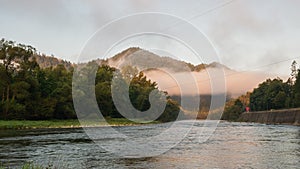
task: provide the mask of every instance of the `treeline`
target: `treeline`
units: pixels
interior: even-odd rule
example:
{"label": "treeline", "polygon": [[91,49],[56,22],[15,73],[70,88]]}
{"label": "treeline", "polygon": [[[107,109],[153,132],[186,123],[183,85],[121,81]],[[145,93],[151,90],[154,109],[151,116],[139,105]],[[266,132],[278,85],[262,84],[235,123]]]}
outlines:
{"label": "treeline", "polygon": [[[74,70],[69,68],[67,69],[62,65],[42,69],[37,63],[35,59],[36,49],[30,46],[16,43],[2,39],[0,42],[0,92],[1,96],[0,107],[0,119],[11,120],[11,119],[26,120],[68,119],[73,119],[77,118],[74,108],[72,94],[72,79]],[[106,66],[100,66],[97,71],[95,83],[96,98],[102,113],[106,117],[123,117],[116,109],[112,100],[111,93],[111,82],[114,72],[119,70]],[[130,85],[129,96],[134,107],[142,111],[146,110],[150,107],[149,94],[153,89],[157,89],[157,84],[148,80],[141,72],[133,76]],[[160,116],[158,120],[165,121],[171,121],[176,119],[179,111],[179,105],[175,102],[168,98],[166,101],[167,106],[164,113]]]}
{"label": "treeline", "polygon": [[[153,98],[152,102],[155,105],[163,104],[166,105],[164,110],[157,120],[164,122],[177,120],[176,119],[180,110],[179,104],[168,96],[166,98],[162,96],[168,94],[158,90],[156,83],[149,80],[146,77],[142,72],[140,72],[135,68],[128,66],[125,67],[120,70],[110,67],[106,65],[103,65],[97,69],[95,80],[95,91],[97,103],[102,115],[105,117],[118,118],[123,118],[123,117],[119,110],[124,112],[132,118],[143,120],[147,120],[147,118],[154,119],[150,117],[156,113],[155,106],[150,105],[149,97],[151,93]],[[80,71],[81,75],[77,76],[77,81],[84,81],[81,86],[87,86],[85,88],[79,88],[81,87],[75,89],[76,93],[84,93],[84,95],[88,95],[92,91],[94,86],[92,78],[88,75],[90,71],[86,71],[94,66],[85,66],[84,70]],[[152,113],[145,116],[139,116],[138,111],[143,112],[149,110],[151,106],[155,112],[150,112]],[[114,90],[116,96],[121,104],[118,103],[119,109],[117,109],[115,100],[113,100],[113,90]],[[86,104],[90,105],[93,101],[83,96]],[[92,108],[86,108],[91,110],[90,114],[95,114],[94,109]],[[98,65],[92,62],[87,64],[94,65]],[[115,78],[115,83],[111,83],[113,78]],[[85,108],[85,104],[80,103],[83,108]],[[86,115],[89,113],[88,112],[82,113]],[[90,81],[92,83],[86,83],[86,81]],[[127,106],[132,104],[133,107]],[[89,86],[86,85],[92,84]],[[128,91],[125,89],[128,88]]]}
{"label": "treeline", "polygon": [[222,119],[226,120],[237,120],[242,112],[245,112],[245,108],[248,107],[250,108],[250,111],[259,111],[280,109],[284,109],[295,108],[300,107],[300,70],[297,66],[296,60],[292,62],[291,69],[291,75],[289,79],[285,82],[279,78],[272,79],[268,79],[262,83],[250,93],[239,97],[239,98],[231,100],[226,104]]}
{"label": "treeline", "polygon": [[26,45],[20,44],[2,39],[0,42],[0,91],[1,95],[0,110],[0,119],[38,120],[53,119],[67,119],[76,118],[76,115],[73,109],[71,87],[72,72],[66,70],[64,66],[60,65],[54,68],[41,69],[35,60],[32,56],[36,54],[35,48]]}

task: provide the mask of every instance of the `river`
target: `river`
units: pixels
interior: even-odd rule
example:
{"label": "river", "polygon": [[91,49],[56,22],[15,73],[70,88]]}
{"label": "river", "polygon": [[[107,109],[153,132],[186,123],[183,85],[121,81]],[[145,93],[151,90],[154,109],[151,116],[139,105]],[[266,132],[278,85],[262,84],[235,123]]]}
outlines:
{"label": "river", "polygon": [[[13,168],[18,168],[26,162],[31,161],[36,164],[47,165],[51,165],[60,168],[118,168],[122,169],[143,168],[155,168],[162,169],[185,168],[189,169],[198,168],[202,169],[221,168],[227,169],[242,168],[257,168],[261,169],[278,168],[284,168],[289,169],[296,168],[300,169],[300,127],[285,125],[269,125],[250,123],[234,123],[221,121],[212,136],[205,143],[200,143],[195,139],[191,139],[197,130],[201,130],[203,121],[196,121],[190,133],[177,145],[170,150],[159,156],[138,158],[129,158],[119,157],[95,144],[85,133],[83,129],[43,129],[12,131],[6,130],[0,131],[0,162]],[[115,127],[120,131],[129,131],[138,137],[143,137],[144,133],[148,133],[143,130],[143,126],[125,126],[121,127]],[[163,125],[158,124],[148,126],[147,130],[160,131]],[[114,139],[110,137],[109,139],[102,139],[103,143],[108,142]],[[190,121],[185,122],[190,124]]]}

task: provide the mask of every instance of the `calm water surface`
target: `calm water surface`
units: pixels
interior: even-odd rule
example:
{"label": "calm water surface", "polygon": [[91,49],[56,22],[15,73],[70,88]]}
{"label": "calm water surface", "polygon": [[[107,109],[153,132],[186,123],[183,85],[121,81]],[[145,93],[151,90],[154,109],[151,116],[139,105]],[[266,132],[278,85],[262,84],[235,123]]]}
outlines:
{"label": "calm water surface", "polygon": [[[215,168],[257,168],[261,169],[278,168],[300,168],[300,127],[295,126],[273,125],[268,125],[248,123],[236,123],[222,122],[218,125],[217,129],[208,141],[200,144],[193,136],[197,131],[202,129],[203,121],[197,121],[188,136],[179,144],[169,151],[159,156],[143,158],[121,158],[102,149],[91,141],[82,129],[55,129],[12,131],[0,131],[0,162],[15,168],[19,168],[25,162],[32,161],[38,164],[46,165],[50,164],[59,168],[131,168],[159,168],[163,169],[167,168],[185,168],[189,169],[198,168],[208,169]],[[159,133],[168,126],[159,124],[145,127],[141,126],[116,127],[119,131],[140,137],[146,136],[150,133]],[[109,139],[104,139],[103,142],[113,141],[114,137]],[[192,122],[186,121],[187,124]]]}

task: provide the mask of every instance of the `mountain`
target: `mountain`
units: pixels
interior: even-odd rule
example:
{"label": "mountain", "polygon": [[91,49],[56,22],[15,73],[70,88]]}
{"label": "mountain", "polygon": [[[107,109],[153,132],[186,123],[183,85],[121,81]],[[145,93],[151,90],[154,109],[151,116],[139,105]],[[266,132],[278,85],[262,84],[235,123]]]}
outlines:
{"label": "mountain", "polygon": [[[221,79],[225,79],[226,92],[235,97],[250,91],[267,78],[271,78],[269,74],[258,72],[240,72],[229,68],[221,63],[215,62],[208,64],[203,63],[196,65],[164,56],[165,57],[159,56],[149,51],[137,47],[133,47],[125,50],[106,60],[98,60],[98,64],[106,64],[113,67],[120,68],[127,66],[134,66],[139,70],[144,72],[149,79],[157,82],[160,89],[166,91],[172,95],[180,95],[180,88],[178,85],[178,81],[183,81],[188,85],[196,81],[200,94],[207,95],[212,94],[212,82],[217,83]],[[193,90],[187,91],[187,89],[183,95],[192,95],[198,92]],[[213,89],[215,93],[220,93],[224,92],[221,87]],[[185,79],[189,76],[193,76],[193,79]],[[273,77],[277,77],[274,74]]]}
{"label": "mountain", "polygon": [[199,72],[207,68],[222,68],[230,70],[229,69],[229,68],[217,62],[214,62],[210,64],[203,64],[195,65],[166,56],[160,56],[153,53],[149,51],[136,47],[132,47],[125,50],[106,60],[101,62],[97,62],[109,65],[113,67],[119,68],[127,65],[131,65],[136,67],[141,70],[146,70],[144,69],[151,68],[152,71],[156,68],[165,69],[169,70],[173,72],[179,72],[194,71]]}
{"label": "mountain", "polygon": [[[200,101],[198,118],[206,118],[208,114],[208,111],[211,105],[212,93],[216,97],[225,97],[221,94],[227,93],[225,94],[230,96],[236,97],[250,91],[267,78],[273,78],[267,74],[259,72],[240,72],[229,68],[221,63],[215,62],[208,64],[203,63],[196,65],[165,56],[163,57],[149,51],[135,47],[131,47],[107,59],[98,59],[93,61],[100,65],[108,65],[122,70],[122,68],[128,66],[135,67],[146,75],[147,78],[157,83],[159,89],[167,92],[172,98],[180,103],[182,99],[188,100],[188,104],[186,105],[184,110],[188,112],[192,112],[190,116],[194,116],[195,105],[196,97],[200,97]],[[59,64],[63,64],[69,70],[77,65],[66,61],[43,55],[36,55],[35,57],[37,62],[42,68],[55,67]],[[211,109],[219,110],[218,106]],[[221,83],[223,78],[223,83]]]}
{"label": "mountain", "polygon": [[58,65],[64,65],[67,70],[71,70],[74,66],[74,64],[69,61],[64,60],[56,58],[57,57],[51,56],[47,56],[44,54],[36,54],[33,56],[36,61],[41,68],[52,68],[50,67],[54,68]]}
{"label": "mountain", "polygon": [[[158,83],[158,87],[172,95],[178,95],[182,94],[187,95],[192,95],[196,93],[199,93],[203,95],[210,95],[212,91],[211,87],[213,82],[218,82],[219,79],[225,79],[226,92],[235,97],[250,91],[267,78],[274,78],[277,76],[259,72],[240,72],[229,68],[221,63],[215,62],[208,64],[203,63],[196,65],[165,56],[161,56],[146,50],[136,47],[131,47],[107,59],[93,60],[100,65],[108,65],[112,67],[119,68],[130,66],[134,66],[139,70],[144,72],[148,78]],[[35,55],[36,61],[42,68],[55,67],[59,64],[63,64],[68,70],[77,65],[70,62],[56,58],[52,56],[39,55]],[[199,89],[196,91],[193,89],[187,90],[183,93],[180,93],[180,88],[178,84],[179,81],[184,81],[184,85],[188,88],[190,84],[196,82]],[[215,93],[221,93],[225,91],[220,88],[213,88]],[[193,78],[186,79],[192,76]]]}

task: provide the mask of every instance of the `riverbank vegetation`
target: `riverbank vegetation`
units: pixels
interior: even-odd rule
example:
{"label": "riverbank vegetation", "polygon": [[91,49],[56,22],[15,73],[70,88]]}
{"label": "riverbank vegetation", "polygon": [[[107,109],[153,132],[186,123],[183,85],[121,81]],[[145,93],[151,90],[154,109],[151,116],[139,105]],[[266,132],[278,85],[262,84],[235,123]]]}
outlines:
{"label": "riverbank vegetation", "polygon": [[[21,169],[46,169],[50,169],[51,166],[48,167],[50,168],[46,167],[45,167],[38,165],[30,163],[25,163],[22,167],[21,165]],[[6,169],[9,168],[5,166],[7,165],[0,164],[0,169]]]}
{"label": "riverbank vegetation", "polygon": [[36,121],[22,120],[0,120],[0,129],[26,129],[43,128],[54,128],[73,127],[79,127],[80,125],[80,124],[77,119],[76,121],[75,119],[73,120],[40,120]]}
{"label": "riverbank vegetation", "polygon": [[[43,68],[38,65],[36,61],[37,54],[36,49],[31,46],[20,44],[2,39],[0,42],[0,120],[68,120],[77,118],[74,108],[72,94],[72,80],[74,69],[77,65],[67,68],[63,65],[58,65],[55,67]],[[119,78],[120,82],[125,83],[129,86],[129,98],[135,109],[142,111],[148,110],[150,106],[149,95],[153,90],[159,91],[155,93],[157,98],[162,98],[161,96],[167,93],[158,90],[157,84],[147,79],[143,73],[135,71],[131,71],[136,69],[128,67],[126,70],[119,70],[105,65],[101,65],[96,72],[96,79],[93,85],[95,92],[98,105],[104,117],[109,118],[124,118],[115,107],[112,99],[111,90],[112,78],[115,72],[119,72]],[[179,111],[179,105],[168,96],[163,100],[156,99],[155,101],[166,104],[166,109],[157,120],[163,122],[172,121],[176,119]],[[81,90],[79,94],[86,95],[89,91]],[[49,125],[47,122],[35,123],[38,125]],[[96,62],[91,62],[87,64],[96,64]],[[85,104],[88,108],[89,103]],[[130,82],[127,78],[130,77]]]}
{"label": "riverbank vegetation", "polygon": [[297,62],[293,61],[291,68],[291,76],[286,82],[279,78],[272,79],[268,79],[262,83],[256,88],[251,92],[249,92],[245,95],[241,96],[236,99],[232,99],[226,104],[222,119],[235,121],[239,119],[241,113],[245,112],[246,107],[249,107],[249,111],[263,111],[268,110],[287,109],[300,107],[300,70],[297,66]]}
{"label": "riverbank vegetation", "polygon": [[[68,168],[70,167],[63,164],[58,165],[58,166],[53,164],[49,164],[45,166],[43,165],[36,164],[32,162],[28,162],[24,163],[21,167],[20,165],[20,169],[55,169],[64,168]],[[0,169],[10,169],[10,167],[6,167],[9,165],[1,164],[0,162]]]}
{"label": "riverbank vegetation", "polygon": [[[105,121],[96,122],[90,121],[86,121],[81,124],[77,119],[61,120],[0,120],[0,130],[5,130],[12,129],[16,130],[23,129],[33,129],[52,128],[69,128],[90,127],[97,127],[110,125],[108,126],[123,126],[140,125],[144,123],[133,122],[125,118],[106,118]],[[153,121],[149,123],[147,124],[153,124],[160,123],[159,121]]]}

